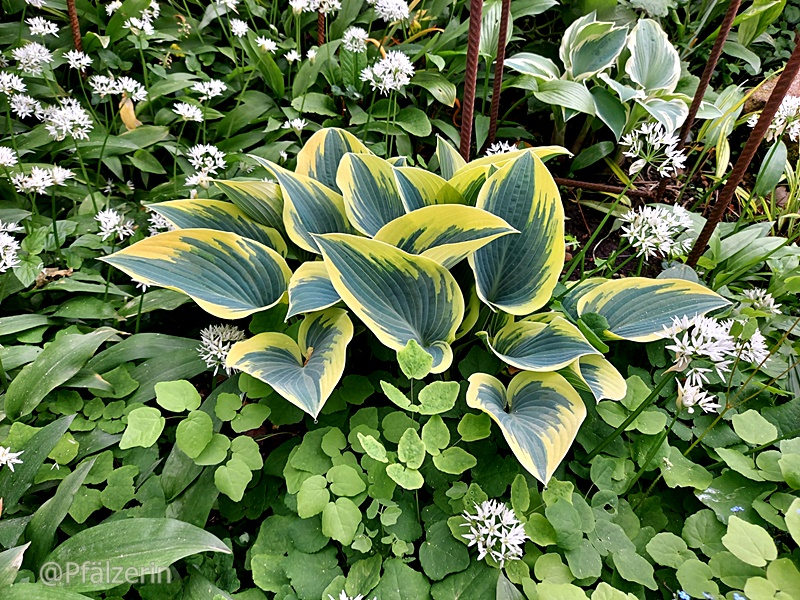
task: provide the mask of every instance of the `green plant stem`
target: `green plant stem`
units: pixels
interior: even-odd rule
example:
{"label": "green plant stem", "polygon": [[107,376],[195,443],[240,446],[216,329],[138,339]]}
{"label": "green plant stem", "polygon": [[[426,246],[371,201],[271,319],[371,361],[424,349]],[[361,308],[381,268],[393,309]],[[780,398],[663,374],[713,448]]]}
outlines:
{"label": "green plant stem", "polygon": [[677,372],[671,371],[664,374],[662,378],[647,397],[618,427],[592,450],[588,453],[583,462],[587,463],[603,450],[615,439],[647,408],[656,401],[661,390],[670,382],[675,379]]}
{"label": "green plant stem", "polygon": [[71,138],[75,147],[76,151],[75,153],[77,157],[86,185],[89,190],[90,195],[94,211],[96,214],[98,211],[97,206],[95,198],[95,191],[89,179],[87,170],[81,154],[80,149],[75,139]]}
{"label": "green plant stem", "polygon": [[177,175],[178,157],[179,153],[180,143],[187,121],[185,119],[181,126],[178,137],[176,141],[175,153],[173,165],[173,182],[174,194],[177,198],[178,192],[177,179]]}
{"label": "green plant stem", "polygon": [[57,227],[57,214],[56,197],[55,193],[51,193],[51,210],[52,226],[54,238],[55,251],[58,258],[60,262],[63,262],[63,256],[61,251],[60,244]]}
{"label": "green plant stem", "polygon": [[[111,276],[112,271],[112,267],[109,263],[107,266],[107,272],[104,293],[103,300],[104,304],[107,300],[107,299]],[[112,238],[111,250],[110,254],[114,253],[116,242],[116,238]]]}
{"label": "green plant stem", "polygon": [[137,313],[135,324],[135,329],[134,333],[138,334],[140,329],[140,321],[142,312],[144,297],[146,292],[146,288],[143,288],[139,299],[139,303]]}

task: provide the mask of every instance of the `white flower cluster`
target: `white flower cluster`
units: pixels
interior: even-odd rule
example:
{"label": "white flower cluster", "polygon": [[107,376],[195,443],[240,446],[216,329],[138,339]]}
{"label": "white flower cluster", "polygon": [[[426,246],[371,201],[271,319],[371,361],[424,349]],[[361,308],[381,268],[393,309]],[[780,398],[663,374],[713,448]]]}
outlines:
{"label": "white flower cluster", "polygon": [[58,28],[56,24],[41,17],[36,17],[29,18],[24,21],[28,24],[31,37],[32,36],[42,36],[49,35],[58,36]]}
{"label": "white flower cluster", "polygon": [[755,288],[743,291],[743,296],[747,298],[752,307],[757,310],[776,315],[781,313],[780,309],[781,305],[776,303],[772,295],[765,290],[760,288]]}
{"label": "white flower cluster", "polygon": [[370,3],[374,4],[375,12],[378,17],[388,22],[393,22],[408,19],[410,11],[409,6],[404,0],[379,0]]}
{"label": "white flower cluster", "polygon": [[44,110],[42,104],[30,96],[25,94],[14,94],[9,101],[12,112],[19,118],[22,119],[26,118],[32,115],[41,120],[44,114]]}
{"label": "white flower cluster", "polygon": [[18,68],[24,72],[31,75],[41,75],[44,64],[50,64],[53,60],[52,53],[43,45],[37,42],[30,42],[24,46],[16,48],[12,50],[12,56],[18,63]]}
{"label": "white flower cluster", "polygon": [[92,64],[93,60],[83,52],[75,49],[74,49],[64,53],[64,57],[67,61],[70,68],[80,70],[82,71]]}
{"label": "white flower cluster", "polygon": [[678,394],[677,403],[678,407],[686,408],[688,413],[693,414],[695,407],[699,407],[703,412],[715,412],[722,406],[716,402],[716,398],[710,395],[699,386],[693,385],[687,381],[684,385],[678,382]]}
{"label": "white flower cluster", "polygon": [[340,0],[290,0],[289,4],[296,16],[303,12],[319,12],[325,15],[330,15],[333,11],[341,9],[341,4]]}
{"label": "white flower cluster", "polygon": [[0,146],[0,167],[10,168],[14,166],[18,163],[18,159],[16,154],[13,149],[5,146]]}
{"label": "white flower cluster", "polygon": [[16,452],[11,452],[10,448],[0,446],[0,466],[7,466],[14,473],[14,464],[23,464],[23,461],[18,458],[24,451]]}
{"label": "white flower cluster", "polygon": [[246,36],[249,30],[249,25],[244,21],[236,18],[230,20],[231,33],[236,37],[240,38]]}
{"label": "white flower cluster", "polygon": [[231,10],[236,11],[236,8],[239,3],[239,0],[216,0],[216,4],[220,6],[224,6]]}
{"label": "white flower cluster", "polygon": [[661,177],[666,177],[677,172],[684,167],[686,157],[683,151],[677,148],[679,140],[677,136],[668,132],[662,124],[655,122],[645,124],[628,134],[622,136],[620,146],[629,148],[623,152],[624,156],[636,159],[629,167],[629,174],[639,173],[647,164],[654,167]]}
{"label": "white flower cluster", "polygon": [[136,34],[141,32],[148,36],[153,35],[155,31],[153,24],[160,14],[160,5],[154,0],[152,0],[147,8],[143,10],[140,18],[131,18],[126,20],[123,25],[124,28],[129,29]]}
{"label": "white flower cluster", "polygon": [[94,92],[102,98],[108,95],[119,95],[124,93],[134,101],[139,102],[144,101],[147,97],[147,92],[142,84],[127,76],[122,76],[118,78],[111,76],[96,75],[89,78],[89,84],[92,88]]}
{"label": "white flower cluster", "polygon": [[[348,596],[343,589],[337,599],[332,596],[333,595],[328,595],[329,600],[364,600],[364,596],[359,594],[353,597]],[[377,598],[373,598],[373,600],[377,600]]]}
{"label": "white flower cluster", "polygon": [[46,5],[46,4],[45,0],[25,0],[27,4],[36,8],[41,8]]}
{"label": "white flower cluster", "polygon": [[21,77],[9,71],[0,71],[0,93],[8,95],[12,95],[16,93],[24,93],[27,89],[25,84]]}
{"label": "white flower cluster", "polygon": [[62,101],[60,106],[53,106],[44,108],[40,117],[44,124],[46,129],[54,140],[61,141],[68,136],[76,140],[83,140],[88,139],[89,133],[93,128],[91,118],[88,112],[82,108],[77,100],[72,98],[67,98]]}
{"label": "white flower cluster", "polygon": [[477,545],[479,553],[478,561],[489,555],[503,567],[505,562],[522,558],[523,554],[522,546],[527,538],[523,526],[512,511],[503,504],[495,500],[486,500],[479,505],[475,504],[475,515],[465,511],[461,516],[468,522],[461,526],[469,527],[469,533],[461,535],[469,542],[468,546]]}
{"label": "white flower cluster", "polygon": [[203,187],[207,187],[211,175],[216,175],[219,169],[224,169],[226,165],[225,160],[225,153],[218,150],[215,146],[208,144],[198,144],[189,149],[188,156],[188,160],[197,172],[186,179],[186,185],[191,187],[199,185]]}
{"label": "white flower cluster", "polygon": [[197,82],[192,86],[192,90],[201,94],[200,101],[205,101],[221,95],[228,89],[225,83],[219,80],[210,79],[212,80],[201,82]]}
{"label": "white flower cluster", "polygon": [[362,28],[353,26],[347,29],[343,34],[342,43],[345,49],[354,53],[362,53],[366,51],[366,42],[369,36],[368,32]]}
{"label": "white flower cluster", "polygon": [[152,211],[148,219],[148,232],[149,236],[153,236],[163,232],[172,231],[176,229],[175,226],[159,213]]}
{"label": "white flower cluster", "polygon": [[409,83],[414,74],[415,70],[409,58],[403,53],[399,51],[389,51],[387,55],[372,66],[365,67],[360,76],[361,81],[369,82],[374,90],[379,90],[382,94],[387,95],[393,91],[397,91]]}
{"label": "white flower cluster", "polygon": [[116,12],[122,5],[122,0],[113,0],[104,7],[108,16],[110,16]]}
{"label": "white flower cluster", "polygon": [[133,221],[124,219],[115,209],[106,209],[99,212],[95,216],[95,220],[97,220],[100,226],[100,237],[104,241],[110,237],[116,236],[119,242],[134,234]]}
{"label": "white flower cluster", "polygon": [[257,46],[263,51],[273,54],[275,53],[278,47],[277,42],[269,38],[263,36],[259,36],[256,40]]}
{"label": "white flower cluster", "polygon": [[292,63],[302,59],[301,55],[294,49],[288,51],[284,56],[288,63]]}
{"label": "white flower cluster", "polygon": [[514,144],[504,141],[498,141],[493,143],[488,147],[484,156],[488,156],[502,154],[517,151],[518,147]]}
{"label": "white flower cluster", "polygon": [[245,332],[235,326],[227,325],[211,325],[200,331],[200,345],[197,350],[201,358],[206,364],[208,368],[214,368],[214,375],[216,375],[220,367],[224,368],[226,374],[230,375],[232,370],[224,366],[229,352],[234,343],[245,339]]}
{"label": "white flower cluster", "polygon": [[186,121],[203,122],[204,119],[202,110],[197,106],[183,102],[177,102],[173,108],[173,112]]}
{"label": "white flower cluster", "polygon": [[285,129],[292,129],[299,133],[306,127],[308,123],[305,119],[299,118],[293,118],[283,123],[282,128]]}
{"label": "white flower cluster", "polygon": [[16,232],[23,230],[19,225],[12,223],[4,223],[0,220],[0,274],[19,265],[20,261],[18,257],[18,252],[20,248],[20,243],[10,234]]}
{"label": "white flower cluster", "polygon": [[[766,140],[770,141],[781,138],[784,134],[788,135],[791,141],[796,141],[800,140],[800,96],[787,95],[782,101],[768,128],[766,135]],[[759,114],[753,114],[748,120],[747,125],[754,128],[759,119]]]}
{"label": "white flower cluster", "polygon": [[17,192],[22,193],[32,192],[43,195],[47,193],[47,188],[54,185],[61,186],[66,185],[66,181],[75,176],[71,170],[57,166],[49,168],[50,169],[33,166],[29,174],[21,173],[14,174],[11,178]]}
{"label": "white flower cluster", "polygon": [[637,256],[647,259],[654,257],[667,257],[674,258],[686,253],[690,250],[693,240],[689,238],[681,240],[677,239],[693,224],[688,212],[678,205],[670,207],[658,206],[648,206],[632,209],[619,218],[624,223],[622,237],[628,241],[636,250]]}

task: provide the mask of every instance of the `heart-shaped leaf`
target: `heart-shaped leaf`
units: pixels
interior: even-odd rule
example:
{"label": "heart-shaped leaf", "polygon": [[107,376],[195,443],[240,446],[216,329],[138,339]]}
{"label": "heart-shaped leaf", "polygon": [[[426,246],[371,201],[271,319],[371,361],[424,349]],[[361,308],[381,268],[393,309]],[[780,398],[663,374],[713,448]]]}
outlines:
{"label": "heart-shaped leaf", "polygon": [[527,320],[512,323],[499,330],[493,339],[487,341],[490,348],[501,360],[519,369],[538,372],[555,371],[564,368],[580,357],[593,354],[600,354],[585,338],[579,329],[561,317],[555,317],[549,323]]}
{"label": "heart-shaped leaf", "polygon": [[317,261],[309,261],[301,264],[292,276],[288,287],[289,307],[286,317],[287,319],[296,315],[325,309],[332,306],[342,299],[333,286],[324,263]]}
{"label": "heart-shaped leaf", "polygon": [[562,376],[556,373],[539,373],[523,372],[513,377],[507,391],[500,381],[493,377],[482,373],[473,374],[469,379],[470,384],[466,396],[468,405],[486,412],[499,425],[508,444],[521,464],[537,479],[546,485],[554,472],[570,448],[581,424],[586,416],[586,409],[578,394]]}
{"label": "heart-shaped leaf", "polygon": [[316,237],[334,287],[347,305],[386,346],[400,352],[411,339],[433,357],[432,373],[439,373],[447,369],[452,361],[452,350],[449,344],[454,341],[456,331],[464,316],[464,300],[457,282],[446,269],[431,259],[413,255],[379,241],[342,234],[330,234]]}
{"label": "heart-shaped leaf", "polygon": [[726,306],[730,303],[716,293],[699,284],[681,279],[655,279],[632,277],[618,280],[611,280],[590,289],[577,300],[576,311],[579,317],[587,313],[596,313],[606,318],[608,325],[605,335],[611,339],[623,339],[639,342],[654,341],[666,337],[664,328],[672,326],[672,318],[693,317]]}
{"label": "heart-shaped leaf", "polygon": [[183,292],[194,299],[204,310],[220,318],[229,319],[241,318],[275,305],[284,294],[291,273],[284,259],[273,249],[234,233],[201,229],[184,229],[164,233],[144,239],[129,247],[101,259],[118,268],[139,282]]}
{"label": "heart-shaped leaf", "polygon": [[545,305],[550,299],[563,266],[565,252],[564,237],[564,213],[557,187],[551,175],[540,159],[532,153],[525,152],[489,177],[479,192],[477,206],[502,218],[521,233],[498,238],[469,256],[469,262],[475,274],[478,295],[488,306],[516,315],[530,314]]}
{"label": "heart-shaped leaf", "polygon": [[341,309],[329,309],[306,316],[298,331],[298,343],[285,334],[270,332],[260,334],[234,345],[228,354],[227,365],[238,369],[271,385],[279,394],[312,417],[316,418],[344,372],[346,348],[353,335],[353,326],[346,312]]}
{"label": "heart-shaped leaf", "polygon": [[375,234],[374,239],[388,243],[412,254],[419,254],[430,258],[449,269],[471,253],[502,236],[517,233],[515,229],[511,227],[501,218],[486,211],[473,207],[455,204],[447,205],[443,204],[423,207],[397,218],[385,225]]}
{"label": "heart-shaped leaf", "polygon": [[178,229],[210,229],[235,233],[243,237],[254,240],[274,249],[283,256],[287,256],[287,246],[279,231],[274,228],[265,226],[253,220],[242,210],[232,203],[215,200],[197,199],[199,200],[179,200],[150,205],[147,207],[165,218]]}

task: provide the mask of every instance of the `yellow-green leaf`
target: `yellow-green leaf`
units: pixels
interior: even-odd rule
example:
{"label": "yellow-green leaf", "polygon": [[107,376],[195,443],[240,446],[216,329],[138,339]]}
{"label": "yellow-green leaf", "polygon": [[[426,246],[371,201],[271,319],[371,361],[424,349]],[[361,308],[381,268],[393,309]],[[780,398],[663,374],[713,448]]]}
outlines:
{"label": "yellow-green leaf", "polygon": [[342,299],[333,286],[324,263],[320,261],[309,261],[301,264],[292,276],[288,287],[289,307],[286,318],[305,313],[321,310],[332,306]]}
{"label": "yellow-green leaf", "polygon": [[279,231],[272,227],[265,226],[252,219],[242,210],[232,203],[215,200],[197,199],[195,200],[178,200],[149,205],[148,208],[158,213],[178,229],[202,228],[235,233],[243,237],[254,240],[272,248],[283,256],[287,255],[287,246]]}
{"label": "yellow-green leaf", "polygon": [[315,179],[335,191],[340,192],[336,182],[337,172],[343,156],[347,153],[372,154],[370,150],[354,135],[344,130],[336,128],[326,128],[318,131],[306,142],[298,154],[297,159],[296,173]]}
{"label": "yellow-green leaf", "polygon": [[252,219],[263,225],[274,228],[279,231],[283,231],[283,199],[280,186],[276,183],[259,181],[215,180],[215,184],[224,192],[229,199]]}
{"label": "yellow-green leaf", "polygon": [[346,348],[353,335],[353,326],[346,312],[341,309],[328,309],[306,316],[300,326],[297,342],[285,334],[271,332],[259,334],[232,347],[227,358],[227,366],[236,368],[272,386],[280,395],[315,419],[341,378],[345,365]]}
{"label": "yellow-green leaf", "polygon": [[440,136],[437,135],[436,155],[438,159],[440,170],[444,179],[448,180],[452,178],[455,173],[467,164],[463,158],[451,144]]}
{"label": "yellow-green leaf", "polygon": [[464,300],[456,281],[446,269],[431,259],[410,254],[380,241],[341,234],[315,236],[324,257],[333,286],[347,305],[385,345],[397,351],[402,350],[411,339],[433,357],[432,373],[439,373],[447,369],[452,361],[452,350],[449,344],[454,341],[456,331],[464,316]]}
{"label": "yellow-green leaf", "polygon": [[562,376],[556,373],[541,373],[523,372],[513,377],[507,391],[500,381],[484,373],[473,374],[470,378],[466,397],[468,406],[485,411],[499,426],[508,444],[521,464],[537,479],[546,485],[554,472],[570,448],[581,424],[586,416],[586,409],[578,394]]}
{"label": "yellow-green leaf", "polygon": [[515,229],[509,226],[503,219],[484,210],[462,205],[435,205],[421,208],[398,218],[385,225],[375,234],[374,239],[388,243],[412,254],[420,254],[429,258],[448,268],[452,267],[468,255],[495,239],[505,235],[517,233]]}
{"label": "yellow-green leaf", "polygon": [[[620,400],[625,397],[627,386],[626,381],[613,365],[601,355],[592,354],[583,356],[571,364],[565,374],[572,384],[577,384],[582,389],[587,388],[598,402],[603,399]],[[572,377],[576,377],[577,381],[573,381]]]}
{"label": "yellow-green leaf", "polygon": [[524,152],[490,176],[481,189],[477,202],[477,206],[502,218],[521,233],[496,239],[468,257],[475,275],[478,295],[488,306],[516,315],[527,315],[544,306],[550,299],[564,264],[565,249],[564,238],[564,212],[556,184],[541,160],[532,152]]}
{"label": "yellow-green leaf", "polygon": [[393,166],[383,159],[373,155],[348,153],[342,158],[337,174],[337,185],[341,190],[347,217],[356,229],[365,235],[374,236],[382,226],[406,213],[398,190]]}
{"label": "yellow-green leaf", "polygon": [[671,327],[673,318],[692,317],[727,306],[729,302],[711,290],[699,284],[681,279],[654,279],[631,277],[606,282],[589,290],[578,299],[576,310],[579,316],[588,313],[597,313],[605,317],[609,324],[605,334],[608,338],[644,342],[654,341],[665,337],[664,327]]}
{"label": "yellow-green leaf", "polygon": [[394,167],[394,173],[397,183],[398,191],[406,211],[410,212],[426,206],[445,204],[464,204],[464,199],[458,191],[443,178],[429,171],[416,167]]}
{"label": "yellow-green leaf", "polygon": [[219,318],[230,319],[242,318],[275,305],[284,294],[291,273],[284,259],[273,249],[234,233],[202,229],[184,229],[164,233],[144,239],[129,247],[101,259],[118,268],[139,282],[183,292],[196,301],[200,307]]}

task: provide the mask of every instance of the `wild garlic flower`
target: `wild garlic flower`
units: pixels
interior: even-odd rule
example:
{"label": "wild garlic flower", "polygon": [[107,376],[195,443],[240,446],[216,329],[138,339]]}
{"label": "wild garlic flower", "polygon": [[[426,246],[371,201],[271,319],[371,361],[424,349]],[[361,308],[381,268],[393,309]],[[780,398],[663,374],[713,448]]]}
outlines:
{"label": "wild garlic flower", "polygon": [[113,0],[104,7],[108,16],[110,16],[116,12],[122,5],[122,0]]}
{"label": "wild garlic flower", "polygon": [[152,0],[147,8],[143,10],[140,18],[130,18],[124,22],[123,27],[130,30],[135,34],[143,33],[148,36],[153,35],[155,31],[153,24],[160,14],[160,5],[154,0]]}
{"label": "wild garlic flower", "polygon": [[236,8],[239,3],[239,0],[215,0],[217,5],[226,7],[230,10],[236,11]]}
{"label": "wild garlic flower", "polygon": [[649,165],[655,168],[661,177],[666,177],[684,167],[686,157],[682,150],[677,149],[679,140],[676,135],[668,133],[662,124],[654,122],[644,124],[630,133],[622,136],[620,145],[627,148],[622,154],[627,157],[637,159],[629,166],[629,174],[639,173],[645,166]]}
{"label": "wild garlic flower", "polygon": [[39,167],[32,167],[29,174],[21,173],[14,174],[11,178],[17,192],[22,193],[32,192],[43,195],[47,193],[47,188],[56,184],[51,171],[47,169]]}
{"label": "wild garlic flower", "polygon": [[304,12],[308,12],[311,10],[309,0],[289,0],[289,4],[291,8],[294,15],[297,16]]}
{"label": "wild garlic flower", "polygon": [[218,150],[215,146],[208,144],[198,144],[189,149],[188,156],[189,161],[197,172],[186,178],[185,185],[190,187],[199,186],[207,189],[212,175],[216,175],[219,169],[224,169],[226,165],[225,160],[225,153]]}
{"label": "wild garlic flower", "polygon": [[23,461],[18,458],[24,451],[16,452],[11,452],[10,448],[0,446],[0,466],[7,466],[14,473],[14,464],[23,464]]}
{"label": "wild garlic flower", "polygon": [[214,368],[214,376],[222,366],[228,376],[232,373],[232,369],[227,367],[225,363],[229,352],[234,343],[245,339],[245,332],[235,326],[229,325],[211,325],[200,331],[200,345],[197,350],[201,358],[206,364],[208,368]]}
{"label": "wild garlic flower", "polygon": [[183,102],[179,102],[174,105],[172,110],[177,115],[186,121],[203,122],[204,119],[202,110],[198,106]]}
{"label": "wild garlic flower", "polygon": [[491,144],[487,149],[485,155],[488,156],[502,154],[517,151],[518,147],[514,144],[504,141],[498,141]]}
{"label": "wild garlic flower", "polygon": [[[359,595],[352,597],[348,596],[344,590],[342,590],[337,598],[335,598],[329,594],[328,596],[329,600],[364,600],[364,596],[359,594]],[[373,600],[377,600],[377,598],[373,598]]]}
{"label": "wild garlic flower", "polygon": [[409,5],[403,0],[377,0],[374,6],[376,14],[379,18],[391,23],[392,22],[408,19],[409,15]]}
{"label": "wild garlic flower", "polygon": [[62,100],[61,106],[49,107],[44,109],[42,119],[48,132],[54,140],[59,141],[63,140],[68,136],[76,140],[84,140],[88,138],[93,126],[89,113],[81,107],[77,100],[72,98]]}
{"label": "wild garlic flower", "polygon": [[769,356],[770,352],[765,339],[760,330],[756,329],[749,340],[744,340],[740,341],[737,347],[737,351],[741,360],[755,365],[759,365],[765,361]]}
{"label": "wild garlic flower", "polygon": [[153,236],[163,232],[172,231],[176,229],[175,226],[159,213],[152,211],[148,219],[148,232],[149,236]]}
{"label": "wild garlic flower", "polygon": [[693,414],[695,407],[699,407],[702,411],[707,413],[716,411],[722,406],[715,402],[716,396],[711,396],[705,391],[699,387],[693,386],[687,383],[683,385],[678,381],[678,391],[677,404],[678,408],[686,408],[688,413]]}
{"label": "wild garlic flower", "polygon": [[733,323],[732,319],[723,321],[699,315],[694,317],[673,318],[673,326],[664,328],[666,337],[671,338],[672,344],[665,347],[675,353],[675,370],[684,371],[694,359],[704,359],[713,363],[716,370],[720,377],[729,371],[736,354],[736,343],[730,332]]}
{"label": "wild garlic flower", "polygon": [[387,95],[391,92],[400,90],[409,83],[414,74],[415,70],[409,58],[403,53],[399,51],[389,51],[387,55],[372,66],[365,67],[360,76],[361,81],[369,82],[373,90],[379,90],[382,94]]}
{"label": "wild garlic flower", "polygon": [[307,59],[313,63],[317,55],[318,49],[315,47],[311,47],[307,52]]}
{"label": "wild garlic flower", "polygon": [[285,58],[290,64],[296,61],[298,61],[302,59],[301,55],[295,50],[293,49],[289,51],[284,55]]}
{"label": "wild garlic flower", "polygon": [[773,314],[781,314],[780,308],[782,304],[776,304],[771,294],[760,288],[754,288],[752,289],[743,291],[743,295],[747,298],[754,309],[757,310]]}
{"label": "wild garlic flower", "polygon": [[317,5],[316,10],[324,15],[329,15],[336,11],[341,9],[341,4],[340,0],[317,0]]}
{"label": "wild garlic flower", "polygon": [[25,0],[27,4],[36,8],[41,8],[45,6],[47,1],[43,0]]}
{"label": "wild garlic flower", "polygon": [[230,19],[230,25],[232,34],[236,37],[240,38],[246,36],[249,30],[248,24],[244,21],[239,19]]}
{"label": "wild garlic flower", "polygon": [[9,102],[11,110],[18,118],[23,119],[33,115],[40,117],[44,108],[41,103],[30,96],[25,94],[16,94],[11,96]]}
{"label": "wild garlic flower", "polygon": [[0,273],[3,273],[12,268],[19,266],[20,262],[18,256],[18,252],[20,248],[20,243],[12,236],[8,233],[4,232],[0,232]]}
{"label": "wild garlic flower", "polygon": [[97,220],[100,226],[100,237],[104,241],[110,237],[117,236],[117,241],[121,241],[134,234],[133,224],[133,220],[125,220],[120,213],[113,209],[106,209],[99,212],[95,215],[95,220]]}
{"label": "wild garlic flower", "polygon": [[680,206],[665,207],[661,206],[646,206],[636,209],[632,209],[619,218],[622,223],[622,237],[628,241],[636,250],[637,256],[647,259],[655,257],[664,257],[675,258],[688,252],[693,242],[692,238],[678,239],[693,224],[688,212]]}
{"label": "wild garlic flower", "polygon": [[195,83],[192,87],[192,90],[201,94],[200,101],[205,101],[222,95],[227,89],[227,85],[220,80],[210,79],[209,81],[199,82]]}
{"label": "wild garlic flower", "polygon": [[67,61],[70,68],[82,71],[91,65],[93,61],[90,57],[83,52],[75,49],[74,49],[64,53],[64,57]]}
{"label": "wild garlic flower", "polygon": [[50,169],[50,173],[52,178],[55,185],[60,186],[65,186],[67,180],[74,178],[74,174],[72,170],[58,166],[55,166]]}
{"label": "wild garlic flower", "polygon": [[24,46],[16,48],[12,50],[12,56],[18,63],[18,68],[28,74],[33,75],[41,75],[44,64],[50,64],[53,60],[52,53],[43,45],[37,42],[30,42]]}
{"label": "wild garlic flower", "polygon": [[368,32],[364,28],[354,26],[349,28],[344,32],[342,42],[345,49],[354,53],[362,53],[366,51],[366,42],[369,36]]}
{"label": "wild garlic flower", "polygon": [[29,18],[24,21],[28,24],[31,37],[32,36],[42,36],[49,35],[58,36],[58,26],[54,23],[38,16]]}
{"label": "wild garlic flower", "polygon": [[479,553],[478,561],[489,555],[503,567],[507,561],[522,559],[523,553],[522,547],[527,537],[523,526],[512,511],[503,504],[495,500],[486,500],[479,505],[475,505],[475,515],[465,511],[461,516],[468,522],[461,525],[469,528],[469,533],[461,535],[469,542],[468,546],[477,545]]}
{"label": "wild garlic flower", "polygon": [[274,54],[278,47],[277,43],[273,40],[263,36],[259,36],[256,40],[256,44],[262,51],[267,52]]}
{"label": "wild garlic flower", "polygon": [[23,93],[27,90],[26,85],[20,76],[14,73],[7,71],[0,71],[0,93],[8,95]]}
{"label": "wild garlic flower", "polygon": [[[800,140],[800,96],[787,95],[783,100],[768,128],[766,135],[766,140],[770,141],[781,138],[786,133],[790,140],[795,142]],[[747,123],[750,128],[755,127],[760,117],[760,114],[753,114],[749,119]]]}
{"label": "wild garlic flower", "polygon": [[18,159],[16,154],[13,149],[5,146],[0,146],[0,167],[8,168],[13,167],[18,163]]}
{"label": "wild garlic flower", "polygon": [[108,95],[119,95],[124,93],[134,101],[139,102],[146,100],[147,96],[147,92],[143,85],[128,76],[122,76],[118,78],[112,76],[96,75],[89,78],[89,84],[95,93],[102,98]]}
{"label": "wild garlic flower", "polygon": [[306,120],[301,118],[294,118],[287,121],[283,123],[282,128],[285,129],[292,129],[298,132],[302,131],[308,124]]}

